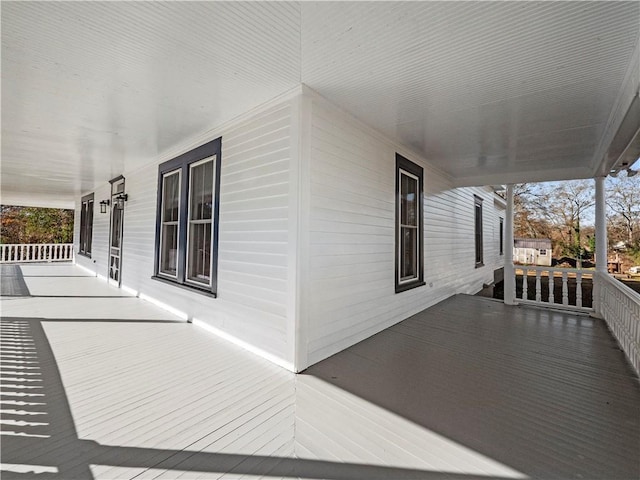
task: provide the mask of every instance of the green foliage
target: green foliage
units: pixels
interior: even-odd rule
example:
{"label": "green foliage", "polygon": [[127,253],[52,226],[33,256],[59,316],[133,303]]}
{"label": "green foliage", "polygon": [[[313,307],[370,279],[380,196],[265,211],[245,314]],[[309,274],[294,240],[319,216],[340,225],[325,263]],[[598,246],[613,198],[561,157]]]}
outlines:
{"label": "green foliage", "polygon": [[0,236],[0,243],[8,244],[31,243],[71,243],[73,239],[74,210],[70,210],[32,207],[0,206],[0,221],[1,225]]}
{"label": "green foliage", "polygon": [[640,265],[640,245],[635,245],[628,249],[626,253],[629,258],[630,258],[633,265]]}

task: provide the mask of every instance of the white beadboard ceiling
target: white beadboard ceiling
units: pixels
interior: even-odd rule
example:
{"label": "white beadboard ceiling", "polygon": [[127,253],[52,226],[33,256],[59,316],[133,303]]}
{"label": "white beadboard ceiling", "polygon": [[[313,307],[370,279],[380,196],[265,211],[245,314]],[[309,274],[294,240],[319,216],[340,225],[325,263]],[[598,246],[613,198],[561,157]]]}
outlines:
{"label": "white beadboard ceiling", "polygon": [[639,84],[640,1],[629,2],[169,2],[6,2],[2,2],[2,202],[63,204],[111,178],[153,160],[181,144],[301,84],[305,84],[381,132],[413,148],[449,174],[459,186],[588,177],[601,173],[603,155]]}

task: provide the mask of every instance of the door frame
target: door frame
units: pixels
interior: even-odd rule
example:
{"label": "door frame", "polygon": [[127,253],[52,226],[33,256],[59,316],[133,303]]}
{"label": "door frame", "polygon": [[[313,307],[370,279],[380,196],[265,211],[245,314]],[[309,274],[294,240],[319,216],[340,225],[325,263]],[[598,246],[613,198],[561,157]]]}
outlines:
{"label": "door frame", "polygon": [[[111,210],[110,214],[109,233],[107,267],[107,277],[109,284],[120,288],[122,281],[122,259],[124,223],[124,206],[126,205],[125,178],[122,174],[109,181],[111,190],[110,199]],[[117,210],[121,210],[120,228],[119,233],[119,247],[113,247],[113,226],[114,216]],[[117,280],[112,277],[112,248],[119,248],[117,259]],[[117,200],[120,195],[125,195],[125,200],[121,202]],[[121,203],[122,207],[118,207],[119,203]]]}

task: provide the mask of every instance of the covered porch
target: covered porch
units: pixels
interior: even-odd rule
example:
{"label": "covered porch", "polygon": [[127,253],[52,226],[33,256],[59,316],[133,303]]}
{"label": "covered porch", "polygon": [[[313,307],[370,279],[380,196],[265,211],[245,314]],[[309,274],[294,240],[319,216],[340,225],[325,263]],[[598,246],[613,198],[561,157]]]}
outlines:
{"label": "covered porch", "polygon": [[456,295],[296,375],[202,330],[71,265],[32,265],[20,266],[29,296],[2,297],[2,478],[113,478],[320,478],[335,479],[378,478],[462,479],[483,478],[637,478],[640,473],[637,451],[640,445],[640,384],[632,368],[602,320],[582,314],[523,306],[511,306],[485,298]]}

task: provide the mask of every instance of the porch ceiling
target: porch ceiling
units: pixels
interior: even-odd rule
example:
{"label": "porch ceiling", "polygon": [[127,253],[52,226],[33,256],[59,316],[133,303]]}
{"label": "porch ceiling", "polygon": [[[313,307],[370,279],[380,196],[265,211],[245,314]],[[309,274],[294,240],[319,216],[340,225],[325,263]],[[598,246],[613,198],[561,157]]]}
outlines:
{"label": "porch ceiling", "polygon": [[414,148],[451,175],[458,186],[590,177],[602,171],[604,153],[640,82],[638,69],[640,2],[332,2],[272,3],[262,2],[2,2],[2,202],[36,203],[54,198],[62,203],[106,180],[156,159],[184,142],[303,83],[382,132]]}

